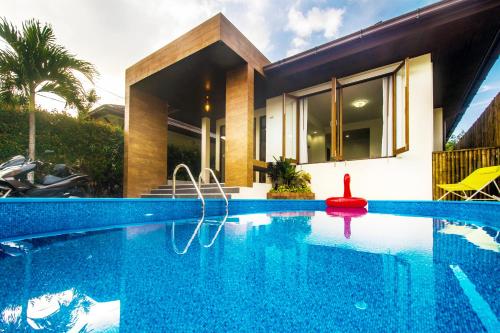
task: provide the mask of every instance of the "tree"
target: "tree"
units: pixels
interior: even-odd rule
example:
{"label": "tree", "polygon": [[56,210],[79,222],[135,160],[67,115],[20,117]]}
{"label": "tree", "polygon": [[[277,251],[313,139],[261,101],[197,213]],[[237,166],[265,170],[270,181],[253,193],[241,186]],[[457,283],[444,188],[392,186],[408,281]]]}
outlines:
{"label": "tree", "polygon": [[451,135],[448,141],[446,142],[445,147],[445,151],[450,151],[455,150],[457,145],[461,138],[465,135],[465,131],[463,129],[460,133]]}
{"label": "tree", "polygon": [[88,120],[89,118],[89,114],[92,109],[94,105],[99,99],[99,97],[96,92],[95,89],[91,89],[84,97],[80,107],[78,107],[78,119],[81,120]]}
{"label": "tree", "polygon": [[0,101],[7,103],[24,102],[24,107],[28,106],[29,114],[29,157],[35,160],[35,120],[36,96],[40,93],[52,93],[64,99],[69,107],[83,108],[87,95],[81,81],[77,76],[77,72],[91,82],[98,74],[95,68],[91,63],[78,59],[64,48],[56,43],[52,27],[48,24],[42,24],[37,20],[32,19],[24,22],[20,31],[3,17],[0,21],[0,39],[5,42],[6,47],[0,50]]}

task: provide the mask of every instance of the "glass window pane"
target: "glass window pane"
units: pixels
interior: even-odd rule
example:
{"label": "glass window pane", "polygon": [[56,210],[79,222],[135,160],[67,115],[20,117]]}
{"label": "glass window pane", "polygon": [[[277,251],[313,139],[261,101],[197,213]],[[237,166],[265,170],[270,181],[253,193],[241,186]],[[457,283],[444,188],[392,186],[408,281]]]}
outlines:
{"label": "glass window pane", "polygon": [[342,151],[344,160],[352,160],[374,158],[392,155],[392,108],[393,104],[392,91],[392,77],[385,77],[368,81],[342,88]]}
{"label": "glass window pane", "polygon": [[262,162],[266,160],[266,116],[261,116],[259,120],[260,131],[259,144],[259,158]]}
{"label": "glass window pane", "polygon": [[331,90],[301,99],[300,106],[300,113],[301,117],[300,122],[301,127],[300,130],[301,139],[300,146],[300,163],[317,163],[329,161],[331,146],[331,129],[330,125],[331,119]]}

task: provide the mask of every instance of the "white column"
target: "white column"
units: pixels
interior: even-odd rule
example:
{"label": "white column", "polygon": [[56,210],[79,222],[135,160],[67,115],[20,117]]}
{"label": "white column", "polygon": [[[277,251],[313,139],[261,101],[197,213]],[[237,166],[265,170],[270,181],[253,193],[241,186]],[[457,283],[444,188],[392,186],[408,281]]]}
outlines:
{"label": "white column", "polygon": [[[201,134],[201,169],[204,170],[204,168],[210,168],[210,118],[206,117],[202,117]],[[203,179],[204,183],[208,183],[210,175],[208,171],[203,171]]]}

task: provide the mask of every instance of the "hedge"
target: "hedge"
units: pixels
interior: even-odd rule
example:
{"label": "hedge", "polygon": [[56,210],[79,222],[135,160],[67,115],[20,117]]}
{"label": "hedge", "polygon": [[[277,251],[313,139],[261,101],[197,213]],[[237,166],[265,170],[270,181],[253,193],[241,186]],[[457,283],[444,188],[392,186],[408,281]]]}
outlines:
{"label": "hedge", "polygon": [[[98,197],[121,197],[123,185],[123,130],[118,127],[91,121],[81,121],[68,115],[60,113],[51,113],[44,111],[37,111],[36,120],[36,156],[38,160],[53,163],[65,163],[76,171],[89,175],[91,179],[91,195]],[[28,111],[0,110],[0,163],[16,155],[27,155],[28,141]],[[200,171],[200,152],[196,149],[168,144],[168,164],[169,178],[171,178],[173,170],[177,164],[182,163],[189,165],[194,176],[197,177]],[[188,176],[183,171],[178,174],[178,180],[188,180]],[[49,171],[45,169],[38,176]]]}
{"label": "hedge", "polygon": [[[47,162],[56,163],[64,163],[79,172],[85,173],[91,177],[91,196],[122,196],[123,162],[123,132],[121,128],[99,123],[87,121],[80,121],[66,114],[38,111],[36,115],[36,147],[37,159]],[[15,155],[27,155],[28,139],[28,112],[20,111],[0,110],[0,161],[4,161]]]}

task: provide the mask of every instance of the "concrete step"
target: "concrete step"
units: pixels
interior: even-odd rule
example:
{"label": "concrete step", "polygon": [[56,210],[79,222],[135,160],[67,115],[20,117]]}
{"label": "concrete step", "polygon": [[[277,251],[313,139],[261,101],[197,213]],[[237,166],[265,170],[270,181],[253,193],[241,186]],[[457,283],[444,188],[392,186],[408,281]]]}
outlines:
{"label": "concrete step", "polygon": [[[155,194],[149,193],[151,194],[142,194],[141,197],[144,198],[172,198],[172,194]],[[223,197],[219,194],[213,193],[208,193],[210,194],[205,194],[203,195],[205,199],[220,199]],[[195,194],[177,194],[176,192],[176,198],[197,198],[196,192]],[[228,200],[229,198],[230,200],[231,196],[229,193],[227,196]]]}
{"label": "concrete step", "polygon": [[[193,187],[189,188],[176,188],[176,194],[196,194],[196,189]],[[221,193],[218,187],[204,187],[206,188],[201,188],[200,191],[204,194],[210,194],[212,193],[217,194]],[[172,189],[168,189],[158,188],[159,189],[154,189],[150,192],[153,194],[172,194],[173,190]],[[239,193],[239,187],[223,187],[223,190],[226,194],[231,193]]]}
{"label": "concrete step", "polygon": [[[176,186],[176,191],[177,189],[188,188],[194,188],[192,184],[193,183],[177,183]],[[217,184],[213,183],[208,183],[210,184],[203,184],[202,183],[201,188],[217,188]],[[158,189],[171,189],[174,187],[170,184],[165,184],[158,186]],[[224,183],[220,183],[221,187],[224,187]]]}

